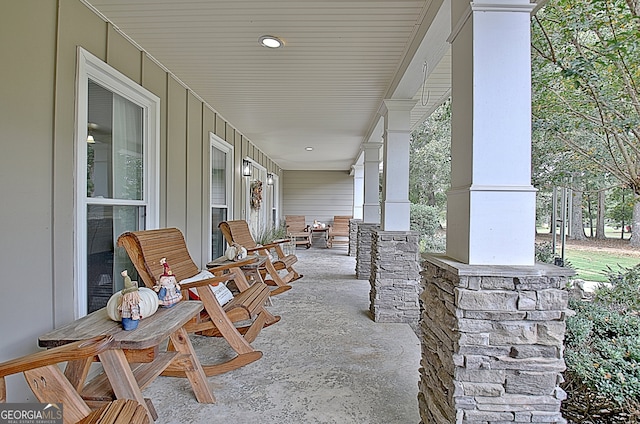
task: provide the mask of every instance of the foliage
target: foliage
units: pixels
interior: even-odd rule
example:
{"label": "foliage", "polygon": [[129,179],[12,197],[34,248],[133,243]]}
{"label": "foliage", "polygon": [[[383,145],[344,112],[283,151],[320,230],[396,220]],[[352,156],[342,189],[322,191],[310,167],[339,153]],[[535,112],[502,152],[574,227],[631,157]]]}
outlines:
{"label": "foliage", "polygon": [[440,252],[444,251],[445,238],[437,234],[437,230],[440,228],[439,213],[436,207],[422,204],[410,204],[410,229],[419,233],[420,237],[420,250],[424,252],[426,251],[433,252]]}
{"label": "foliage", "polygon": [[591,390],[616,401],[621,406],[626,400],[640,397],[640,318],[636,315],[619,313],[615,308],[597,301],[587,302],[575,300],[569,306],[576,311],[576,315],[567,319],[567,331],[565,355],[568,372]]}
{"label": "foliage", "polygon": [[623,268],[618,270],[609,269],[608,278],[609,285],[600,287],[596,291],[596,298],[602,303],[606,304],[619,311],[636,314],[640,309],[640,265],[627,269]]}
{"label": "foliage", "polygon": [[410,149],[409,178],[409,199],[411,203],[420,204],[425,204],[436,207],[442,216],[446,206],[446,192],[450,185],[450,171],[451,113],[450,100],[446,102],[435,110],[433,114],[411,134]]}
{"label": "foliage", "polygon": [[440,225],[438,217],[438,210],[433,206],[421,204],[410,204],[410,228],[412,231],[416,231],[422,236],[434,236]]}
{"label": "foliage", "polygon": [[554,262],[555,255],[554,255],[551,242],[545,242],[541,243],[535,243],[535,260],[538,262],[553,264]]}
{"label": "foliage", "polygon": [[[572,162],[582,160],[587,173],[615,179],[632,189],[636,195],[640,195],[640,38],[640,5],[635,0],[551,0],[534,18],[532,27],[533,117],[534,141],[544,140],[544,147],[550,151],[545,156],[565,157],[569,154]],[[550,162],[551,171],[556,175],[561,173],[557,160]],[[640,228],[637,240],[640,245]]]}
{"label": "foliage", "polygon": [[265,245],[279,239],[285,239],[287,236],[287,230],[284,221],[280,222],[278,226],[266,226],[262,227],[258,233],[254,235],[254,239],[256,244]]}
{"label": "foliage", "polygon": [[623,226],[631,224],[633,209],[633,202],[634,204],[633,194],[628,189],[617,187],[611,191],[609,196],[610,200],[610,206],[607,211],[607,215],[613,222],[615,226]]}
{"label": "foliage", "polygon": [[640,400],[640,318],[638,314],[640,303],[638,296],[640,289],[640,265],[629,269],[609,273],[609,283],[598,288],[592,301],[570,300],[570,307],[577,313],[567,319],[567,330],[565,344],[565,359],[567,366],[565,387],[570,396],[588,400],[583,402],[582,408],[577,412],[575,408],[569,412],[581,420],[589,418],[594,414],[601,414],[603,410],[622,413]]}
{"label": "foliage", "polygon": [[444,253],[446,249],[446,237],[440,234],[436,234],[432,237],[421,237],[419,241],[419,248],[420,252],[440,253]]}

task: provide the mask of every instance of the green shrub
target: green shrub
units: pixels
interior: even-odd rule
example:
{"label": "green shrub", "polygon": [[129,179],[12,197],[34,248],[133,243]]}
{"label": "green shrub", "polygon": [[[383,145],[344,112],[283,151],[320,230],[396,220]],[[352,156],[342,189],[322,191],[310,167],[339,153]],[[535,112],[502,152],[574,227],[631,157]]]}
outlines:
{"label": "green shrub", "polygon": [[[640,305],[638,297],[640,285],[640,265],[633,268],[614,272],[610,270],[607,284],[598,288],[592,301],[570,300],[570,306],[577,314],[568,318],[565,345],[565,359],[567,367],[564,386],[569,396],[566,403],[571,404],[572,399],[583,399],[579,402],[583,407],[579,415],[571,416],[577,420],[586,420],[598,416],[602,419],[602,411],[607,411],[608,419],[587,422],[611,422],[614,416],[629,416],[635,412],[640,398],[640,317],[638,313]],[[575,408],[564,412],[576,414]]]}
{"label": "green shrub", "polygon": [[438,212],[436,208],[432,206],[421,204],[410,204],[410,229],[413,231],[417,231],[420,235],[429,236],[433,236],[440,227],[440,223],[438,217]]}
{"label": "green shrub", "polygon": [[609,284],[603,285],[596,290],[596,297],[600,302],[605,303],[621,311],[627,311],[633,313],[640,311],[640,265],[627,269],[622,268],[618,270],[612,270],[609,266],[607,277]]}
{"label": "green shrub", "polygon": [[589,302],[572,300],[570,306],[578,314],[567,319],[567,331],[565,357],[568,375],[592,391],[621,405],[640,396],[640,319],[637,315],[625,314],[597,301]]}
{"label": "green shrub", "polygon": [[446,238],[443,236],[437,234],[433,236],[421,236],[419,242],[420,252],[444,253],[446,249]]}
{"label": "green shrub", "polygon": [[437,208],[428,205],[420,204],[410,204],[410,229],[419,233],[420,237],[420,252],[443,252],[445,248],[445,237],[437,234],[437,231],[440,227],[439,214]]}
{"label": "green shrub", "polygon": [[256,243],[261,245],[265,245],[270,243],[275,240],[282,239],[286,238],[287,232],[286,226],[283,221],[277,226],[265,226],[261,228],[257,234],[253,235]]}
{"label": "green shrub", "polygon": [[552,244],[551,242],[545,242],[541,243],[535,243],[535,260],[539,262],[548,263],[553,264],[555,256],[553,253]]}

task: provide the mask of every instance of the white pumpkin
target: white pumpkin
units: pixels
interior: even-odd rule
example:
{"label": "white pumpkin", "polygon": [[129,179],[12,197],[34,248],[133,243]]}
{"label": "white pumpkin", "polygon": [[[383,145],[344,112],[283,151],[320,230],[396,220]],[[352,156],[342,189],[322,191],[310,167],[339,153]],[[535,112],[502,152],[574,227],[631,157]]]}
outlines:
{"label": "white pumpkin", "polygon": [[247,257],[247,249],[242,246],[236,243],[229,246],[225,252],[225,256],[226,256],[228,260],[232,260],[234,261],[241,260]]}
{"label": "white pumpkin", "polygon": [[[145,287],[140,287],[138,290],[140,298],[140,313],[143,318],[151,316],[157,311],[159,305],[157,293],[153,290]],[[122,295],[121,290],[112,295],[108,302],[106,307],[109,318],[115,321],[121,321],[122,319],[118,306]]]}

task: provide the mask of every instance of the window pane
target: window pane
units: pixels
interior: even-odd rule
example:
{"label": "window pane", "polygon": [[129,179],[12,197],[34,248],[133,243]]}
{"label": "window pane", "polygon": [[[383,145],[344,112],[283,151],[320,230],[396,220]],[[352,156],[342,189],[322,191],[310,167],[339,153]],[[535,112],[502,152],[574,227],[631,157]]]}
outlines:
{"label": "window pane", "polygon": [[136,200],[143,200],[143,108],[89,80],[88,117],[88,131],[94,142],[87,142],[87,197],[100,198],[110,198]]}
{"label": "window pane", "polygon": [[227,155],[228,154],[212,146],[211,153],[211,205],[221,206],[227,204],[226,197],[227,199],[226,186],[226,167]]}
{"label": "window pane", "polygon": [[216,258],[222,256],[225,250],[225,243],[224,238],[221,232],[218,227],[219,223],[225,221],[227,218],[227,208],[211,208],[211,222],[212,230],[211,243],[212,258]]}
{"label": "window pane", "polygon": [[126,268],[133,281],[137,279],[136,271],[123,248],[116,247],[117,237],[123,232],[144,229],[144,216],[145,208],[136,206],[121,206],[87,205],[87,309],[88,313],[92,312],[105,306],[111,295],[124,287],[120,272]]}

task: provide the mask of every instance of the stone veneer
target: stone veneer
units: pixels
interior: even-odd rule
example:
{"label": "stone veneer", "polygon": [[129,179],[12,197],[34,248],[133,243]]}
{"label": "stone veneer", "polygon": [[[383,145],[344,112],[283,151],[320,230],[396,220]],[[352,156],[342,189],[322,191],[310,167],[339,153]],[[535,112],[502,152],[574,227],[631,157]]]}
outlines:
{"label": "stone veneer", "polygon": [[356,256],[357,249],[358,231],[358,225],[363,221],[360,219],[350,219],[349,224],[349,239],[348,252],[348,256]]}
{"label": "stone veneer", "polygon": [[371,233],[372,243],[371,247],[370,300],[370,311],[375,322],[409,323],[415,331],[420,317],[419,297],[421,290],[419,236],[417,232],[409,231],[384,231],[377,229],[372,229]]}
{"label": "stone veneer", "polygon": [[372,246],[371,230],[379,228],[379,224],[365,223],[359,223],[357,230],[357,240],[356,263],[356,279],[369,279],[371,271],[371,244]]}
{"label": "stone veneer", "polygon": [[426,256],[422,271],[424,290],[420,297],[421,305],[422,358],[421,362],[418,400],[422,424],[443,423],[566,423],[560,412],[560,405],[567,395],[559,386],[565,366],[563,355],[565,320],[568,312],[568,291],[562,290],[573,271],[545,264],[530,266],[476,266],[463,264],[442,256]]}

